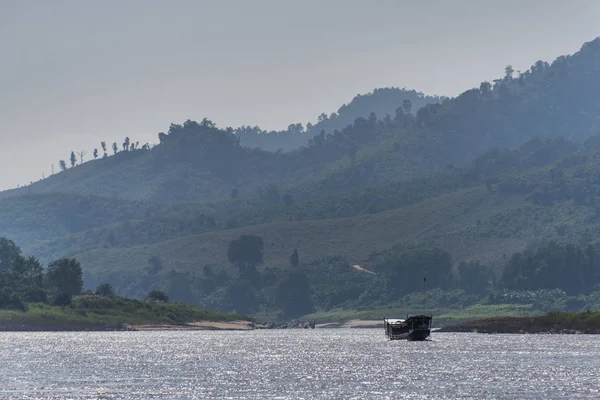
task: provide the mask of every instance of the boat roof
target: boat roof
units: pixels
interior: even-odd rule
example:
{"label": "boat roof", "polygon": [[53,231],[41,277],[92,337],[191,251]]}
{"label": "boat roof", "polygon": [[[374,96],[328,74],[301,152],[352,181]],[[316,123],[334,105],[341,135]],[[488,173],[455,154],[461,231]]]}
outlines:
{"label": "boat roof", "polygon": [[390,319],[386,318],[385,321],[392,324],[405,322],[405,320],[403,319]]}

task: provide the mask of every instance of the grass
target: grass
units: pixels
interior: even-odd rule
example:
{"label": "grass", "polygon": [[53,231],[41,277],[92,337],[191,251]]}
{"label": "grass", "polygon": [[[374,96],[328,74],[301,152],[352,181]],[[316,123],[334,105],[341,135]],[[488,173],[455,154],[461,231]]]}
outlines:
{"label": "grass", "polygon": [[597,311],[593,312],[553,312],[543,315],[522,318],[480,318],[444,327],[441,331],[448,332],[470,332],[493,333],[589,333],[600,334],[600,312]]}
{"label": "grass", "polygon": [[[122,271],[136,271],[146,266],[143,262],[156,255],[164,259],[166,268],[192,272],[207,264],[218,265],[228,265],[227,254],[227,243],[243,234],[261,235],[265,243],[264,266],[283,267],[289,265],[289,256],[296,247],[302,260],[308,260],[335,255],[343,257],[352,262],[360,262],[368,258],[371,253],[387,249],[398,243],[407,243],[447,236],[453,237],[455,231],[469,224],[474,224],[492,210],[510,207],[512,203],[494,204],[494,199],[482,187],[460,191],[396,210],[371,215],[327,220],[277,222],[249,227],[210,232],[177,238],[150,245],[141,245],[124,248],[100,248],[83,251],[74,255],[93,275]],[[460,249],[465,257],[475,255],[486,242],[497,242],[496,238],[482,238],[469,249]],[[514,242],[514,250],[520,250],[521,242]],[[106,271],[107,266],[112,266],[113,271]]]}
{"label": "grass", "polygon": [[441,307],[425,309],[412,307],[403,307],[381,308],[363,311],[355,310],[345,310],[339,309],[328,311],[312,313],[300,318],[304,320],[313,320],[317,323],[336,322],[344,322],[355,319],[366,320],[381,320],[385,317],[398,318],[417,312],[427,314],[432,314],[436,324],[442,324],[455,323],[469,320],[503,316],[535,316],[542,313],[532,310],[532,305],[509,304],[489,305],[476,304],[462,309],[450,309]]}
{"label": "grass", "polygon": [[476,304],[460,310],[454,310],[448,311],[440,315],[437,319],[449,322],[459,322],[467,320],[479,319],[502,316],[505,317],[519,317],[540,315],[541,312],[533,310],[533,306],[528,304],[502,304],[492,305]]}
{"label": "grass", "polygon": [[201,321],[221,321],[248,320],[248,318],[235,314],[220,313],[184,303],[148,303],[140,301],[122,298],[103,298],[99,296],[83,296],[74,298],[72,305],[63,307],[38,303],[28,304],[26,311],[0,309],[0,330],[83,330],[122,329],[127,325],[160,324],[182,324]]}
{"label": "grass", "polygon": [[544,324],[555,324],[576,329],[582,327],[586,327],[591,325],[600,326],[600,311],[595,311],[593,312],[580,312],[576,313],[564,312],[552,312],[545,315],[539,316],[535,319],[538,322]]}
{"label": "grass", "polygon": [[[45,230],[26,240],[22,238],[39,229],[31,220],[38,218],[25,217],[11,236],[23,245],[25,253],[38,256],[45,262],[65,256],[77,257],[91,277],[100,281],[126,277],[127,273],[135,274],[146,266],[148,258],[160,255],[167,271],[172,269],[182,272],[198,272],[204,265],[229,266],[226,255],[228,242],[242,234],[254,234],[263,237],[265,244],[265,267],[287,267],[292,249],[297,248],[302,261],[317,259],[328,256],[340,256],[352,263],[362,263],[374,252],[382,251],[400,243],[424,243],[432,247],[437,246],[451,253],[455,262],[479,259],[482,263],[494,266],[498,265],[515,252],[522,250],[534,241],[542,239],[556,239],[575,242],[586,235],[592,237],[600,231],[600,224],[593,218],[595,210],[584,207],[576,207],[567,202],[548,207],[536,206],[526,201],[526,195],[503,195],[480,186],[466,189],[460,189],[407,206],[374,214],[332,219],[297,221],[282,221],[192,235],[174,222],[159,221],[127,220],[129,230],[111,214],[135,213],[135,204],[124,200],[120,210],[90,213],[103,226],[67,235],[59,233],[41,241],[42,237],[50,234]],[[15,199],[5,199],[3,220],[9,221],[12,214],[28,216],[28,209]],[[89,206],[94,209],[99,207],[103,210],[119,205],[118,200],[95,199]],[[109,233],[120,238],[119,247],[107,244]],[[31,203],[38,208],[50,195],[35,195],[29,201],[39,200],[41,204]],[[106,160],[98,160],[80,167],[82,172]],[[39,224],[45,228],[54,221],[42,219]],[[79,174],[79,167],[67,173]],[[137,164],[146,155],[134,159]],[[128,296],[134,293],[119,292]],[[566,232],[559,234],[558,228]]]}

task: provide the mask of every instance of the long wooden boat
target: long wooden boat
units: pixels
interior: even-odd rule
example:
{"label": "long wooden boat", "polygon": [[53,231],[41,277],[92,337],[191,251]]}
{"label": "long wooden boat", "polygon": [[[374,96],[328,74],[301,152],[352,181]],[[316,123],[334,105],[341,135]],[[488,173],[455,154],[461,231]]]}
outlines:
{"label": "long wooden boat", "polygon": [[386,336],[391,340],[398,340],[421,341],[429,337],[431,332],[432,316],[420,315],[414,315],[412,316],[407,316],[407,320],[399,319],[388,319],[384,317],[384,327]]}

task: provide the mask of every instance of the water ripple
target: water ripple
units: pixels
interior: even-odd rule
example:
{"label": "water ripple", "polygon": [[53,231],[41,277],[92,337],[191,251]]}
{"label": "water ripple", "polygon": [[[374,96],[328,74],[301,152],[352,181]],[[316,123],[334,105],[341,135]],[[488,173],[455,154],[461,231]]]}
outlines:
{"label": "water ripple", "polygon": [[0,399],[283,399],[478,399],[487,398],[510,399],[567,399],[600,397],[600,336],[572,335],[523,335],[435,334],[430,342],[387,341],[380,330],[367,329],[295,330],[235,332],[176,332],[0,333]]}

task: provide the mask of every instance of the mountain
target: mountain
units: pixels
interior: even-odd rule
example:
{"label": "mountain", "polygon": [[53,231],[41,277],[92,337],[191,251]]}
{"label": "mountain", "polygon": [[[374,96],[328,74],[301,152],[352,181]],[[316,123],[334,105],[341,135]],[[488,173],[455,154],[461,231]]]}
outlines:
{"label": "mountain", "polygon": [[[181,203],[173,206],[139,203],[106,203],[119,212],[108,213],[110,221],[103,220],[104,211],[96,214],[84,213],[93,209],[88,206],[79,209],[76,204],[85,204],[95,200],[75,197],[66,208],[48,209],[43,212],[50,217],[43,233],[57,226],[70,227],[69,234],[59,239],[45,241],[41,247],[35,248],[35,253],[45,258],[44,249],[62,249],[58,252],[74,256],[80,249],[143,246],[189,235],[203,234],[212,237],[220,231],[228,237],[234,232],[251,231],[263,226],[267,229],[278,221],[293,231],[297,222],[322,220],[325,227],[347,217],[377,220],[380,216],[384,219],[375,224],[383,231],[389,220],[385,214],[410,209],[412,214],[434,200],[437,208],[462,209],[461,201],[450,201],[456,196],[464,201],[463,193],[481,193],[479,199],[490,198],[485,208],[490,214],[494,207],[519,204],[529,209],[543,190],[548,191],[547,184],[539,175],[553,166],[555,176],[570,174],[590,161],[586,158],[577,158],[578,164],[567,163],[569,168],[561,167],[566,160],[577,156],[577,144],[560,139],[552,140],[533,140],[515,150],[491,151],[477,159],[467,168],[452,168],[423,178],[401,181],[371,189],[359,190],[351,194],[313,198],[282,205],[267,205],[259,202],[238,204],[239,214],[228,214],[224,210],[235,210],[235,203],[213,204],[211,216],[218,216],[212,223],[202,212],[210,212],[196,203]],[[359,235],[350,228],[343,228],[358,242],[349,247],[363,255],[363,259],[352,253],[352,257],[362,261],[370,253],[363,246],[376,248],[374,242],[390,245],[398,242],[399,238],[371,240],[377,233],[375,228],[368,235]],[[44,195],[5,200],[0,211],[0,217],[7,221],[15,211],[12,207],[29,207],[23,200],[34,201]],[[317,251],[318,247],[312,245],[303,252],[314,259],[326,255]],[[68,224],[73,218],[85,219],[93,228]],[[221,252],[220,257],[208,252],[208,260],[222,260],[226,252]],[[292,240],[305,235],[290,234],[281,235]],[[446,227],[448,222],[437,221],[433,232],[437,232],[438,225]],[[334,230],[329,240],[345,236]],[[21,224],[31,229],[34,225],[23,218]],[[24,213],[28,218],[39,221],[37,214]],[[578,193],[576,189],[563,189],[565,193]],[[350,218],[350,225],[364,226]],[[570,179],[569,185],[577,184],[578,180]],[[471,212],[466,212],[465,218],[472,218]],[[334,254],[343,254],[343,249],[338,249]],[[588,151],[593,150],[590,139]],[[193,260],[202,260],[196,255]],[[542,210],[547,208],[537,204]],[[405,235],[399,235],[405,241]]]}
{"label": "mountain", "polygon": [[[509,66],[503,78],[414,111],[402,106],[386,117],[371,112],[332,132],[319,132],[303,147],[283,153],[244,146],[239,131],[218,128],[209,119],[173,124],[154,147],[123,146],[123,151],[70,168],[26,187],[0,193],[0,234],[21,244],[25,252],[47,261],[62,257],[76,257],[84,266],[86,286],[108,281],[123,295],[140,296],[154,289],[166,290],[170,297],[222,310],[255,313],[279,309],[290,315],[339,307],[378,306],[400,300],[411,288],[395,285],[401,270],[416,276],[415,268],[430,275],[429,280],[444,290],[464,290],[470,301],[484,294],[472,288],[501,284],[502,272],[513,255],[557,241],[583,247],[595,244],[600,230],[600,139],[597,122],[600,115],[600,39],[596,39],[571,56],[560,57],[551,64],[540,62],[517,77]],[[394,89],[380,89],[341,108],[336,121],[385,99],[407,94]],[[373,264],[374,276],[350,267],[363,263]],[[517,264],[511,283],[520,288],[518,269],[535,262]],[[290,311],[295,295],[302,299],[303,308]]]}
{"label": "mountain", "polygon": [[600,87],[600,39],[584,45],[575,55],[557,58],[552,64],[538,62],[529,70],[516,77],[509,66],[503,78],[467,91],[455,98],[420,108],[415,116],[400,109],[392,116],[380,119],[372,112],[367,118],[359,117],[350,125],[331,133],[322,132],[314,136],[306,147],[286,153],[275,153],[243,146],[232,128],[220,129],[206,118],[201,122],[187,121],[181,125],[172,124],[168,132],[159,134],[160,144],[152,148],[130,149],[67,170],[24,188],[2,193],[0,197],[30,193],[65,193],[104,196],[156,202],[215,201],[226,199],[234,192],[246,196],[254,196],[271,184],[288,191],[307,186],[319,191],[309,196],[330,194],[340,188],[353,190],[421,176],[444,169],[449,165],[464,166],[489,149],[513,148],[533,138],[564,137],[575,140],[582,140],[598,132],[598,118],[600,107],[595,95]]}
{"label": "mountain", "polygon": [[369,93],[355,96],[351,102],[343,105],[335,112],[328,115],[323,113],[319,116],[317,124],[308,123],[306,127],[299,123],[289,125],[288,129],[284,131],[266,131],[257,127],[243,126],[235,130],[235,134],[240,138],[240,142],[243,146],[259,148],[270,151],[290,151],[308,145],[310,139],[323,131],[327,134],[332,134],[337,130],[341,130],[347,126],[353,124],[357,118],[367,118],[372,113],[382,119],[387,115],[394,116],[398,107],[407,113],[413,112],[429,104],[435,104],[445,100],[444,96],[428,96],[416,91],[391,87],[378,88]]}

